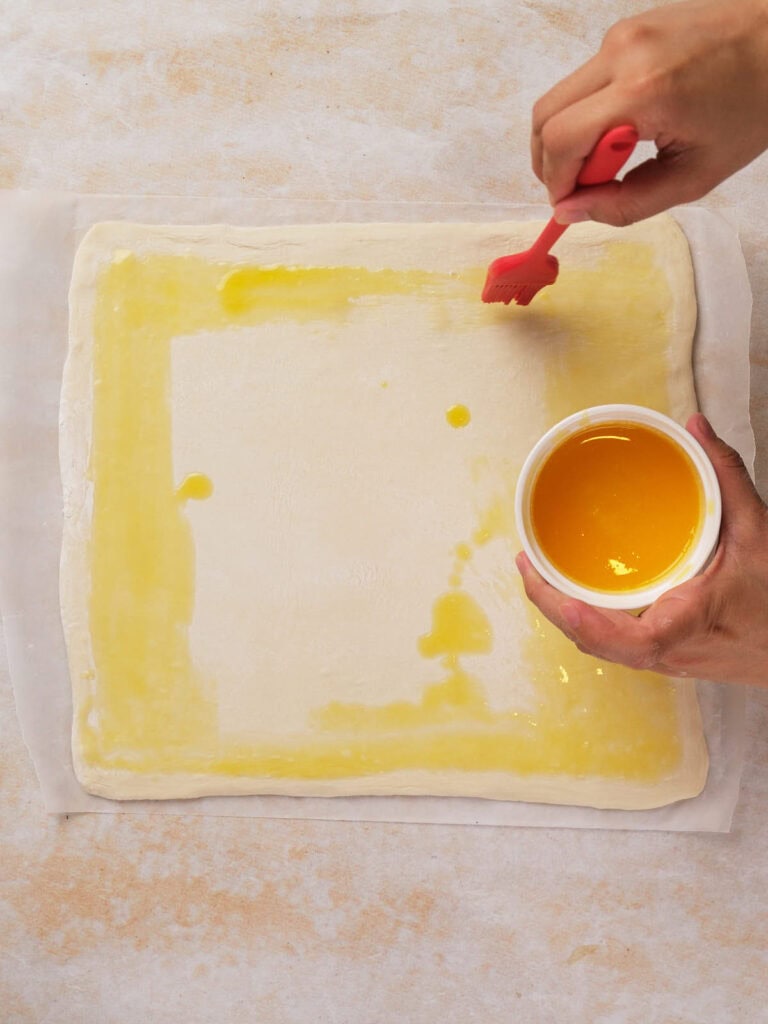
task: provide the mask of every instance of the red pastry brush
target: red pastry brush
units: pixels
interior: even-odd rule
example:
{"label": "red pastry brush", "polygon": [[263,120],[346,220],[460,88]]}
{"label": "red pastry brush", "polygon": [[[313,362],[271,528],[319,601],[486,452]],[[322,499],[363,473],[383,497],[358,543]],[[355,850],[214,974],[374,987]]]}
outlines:
{"label": "red pastry brush", "polygon": [[[498,258],[490,264],[482,296],[484,302],[501,302],[508,304],[513,301],[520,305],[527,305],[542,288],[555,282],[559,267],[558,260],[547,253],[569,225],[558,224],[552,217],[531,248],[521,253]],[[576,180],[581,187],[606,183],[612,180],[630,156],[638,140],[638,132],[632,126],[621,126],[607,132],[600,140],[585,161]]]}

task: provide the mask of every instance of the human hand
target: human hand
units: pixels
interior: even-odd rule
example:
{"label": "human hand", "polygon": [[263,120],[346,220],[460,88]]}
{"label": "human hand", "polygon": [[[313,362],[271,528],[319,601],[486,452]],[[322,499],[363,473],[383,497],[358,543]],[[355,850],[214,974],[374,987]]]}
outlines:
{"label": "human hand", "polygon": [[686,429],[702,444],[716,471],[722,495],[723,515],[719,547],[707,569],[699,576],[667,592],[637,618],[627,612],[599,609],[563,595],[540,576],[524,553],[518,554],[517,561],[529,599],[584,652],[606,660],[675,677],[689,676],[718,682],[747,683],[768,686],[768,508],[758,495],[738,454],[716,436],[701,413],[689,418]]}
{"label": "human hand", "polygon": [[[755,159],[768,145],[768,0],[689,0],[620,21],[610,28],[597,55],[543,96],[534,106],[531,148],[534,171],[548,188],[556,219],[562,223],[591,219],[621,227],[679,204],[699,199],[726,178]],[[605,131],[628,122],[636,127],[641,139],[655,141],[658,155],[628,172],[622,181],[580,190],[571,196],[582,163]]]}

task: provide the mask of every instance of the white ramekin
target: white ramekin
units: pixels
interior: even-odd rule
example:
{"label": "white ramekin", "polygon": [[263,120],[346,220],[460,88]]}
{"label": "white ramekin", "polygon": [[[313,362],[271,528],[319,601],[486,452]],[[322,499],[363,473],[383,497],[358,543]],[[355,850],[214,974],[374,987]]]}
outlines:
{"label": "white ramekin", "polygon": [[[566,595],[599,607],[637,611],[648,606],[667,590],[699,574],[712,558],[718,543],[722,508],[720,490],[713,466],[700,444],[682,427],[672,419],[650,408],[627,404],[611,404],[587,408],[562,420],[545,433],[529,453],[518,479],[515,498],[515,514],[518,533],[524,550],[535,567],[548,582]],[[653,428],[677,443],[690,458],[699,477],[703,491],[702,516],[696,538],[684,558],[671,569],[669,573],[645,587],[617,592],[607,592],[580,585],[564,575],[551,563],[538,544],[532,524],[530,507],[533,488],[540,469],[551,453],[571,435],[603,422],[635,423]]]}

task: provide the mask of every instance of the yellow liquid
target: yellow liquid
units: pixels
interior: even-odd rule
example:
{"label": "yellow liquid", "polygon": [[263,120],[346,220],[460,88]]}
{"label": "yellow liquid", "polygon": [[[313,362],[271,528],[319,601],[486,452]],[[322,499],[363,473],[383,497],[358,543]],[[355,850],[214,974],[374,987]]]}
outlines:
{"label": "yellow liquid", "polygon": [[532,490],[531,515],[535,536],[548,560],[564,575],[583,586],[605,592],[620,592],[642,588],[668,574],[682,561],[695,539],[703,511],[703,491],[693,464],[681,447],[663,434],[644,425],[617,422],[599,424],[573,434],[553,451],[538,473]]}
{"label": "yellow liquid", "polygon": [[[216,679],[202,676],[191,659],[188,634],[195,598],[195,546],[185,510],[186,500],[216,496],[203,472],[179,481],[173,478],[169,393],[171,340],[200,331],[219,331],[284,319],[338,322],[358,299],[464,302],[466,326],[451,318],[451,330],[465,330],[470,345],[477,321],[496,319],[505,312],[478,302],[486,268],[449,276],[420,270],[371,272],[355,267],[249,267],[215,264],[191,256],[119,254],[98,278],[94,315],[94,392],[90,472],[93,482],[89,624],[95,671],[82,677],[90,698],[80,701],[76,729],[81,758],[91,766],[145,775],[182,773],[283,778],[343,778],[408,769],[582,774],[652,780],[671,770],[680,758],[674,690],[667,680],[584,659],[562,635],[533,628],[524,643],[527,662],[523,670],[535,693],[534,709],[489,707],[480,670],[472,677],[461,664],[465,654],[480,658],[494,647],[486,614],[461,586],[463,573],[473,571],[475,552],[492,543],[509,544],[513,535],[507,500],[495,500],[466,528],[473,541],[458,538],[448,557],[455,563],[453,590],[435,598],[430,631],[410,639],[415,655],[435,662],[436,681],[407,701],[387,701],[385,665],[379,705],[331,702],[310,713],[303,734],[248,744],[219,734]],[[553,418],[565,415],[572,397],[571,380],[585,378],[591,387],[605,386],[604,353],[618,335],[612,316],[618,307],[605,285],[609,277],[620,293],[627,358],[634,360],[641,345],[649,366],[641,394],[620,393],[614,399],[632,401],[657,391],[656,406],[663,407],[665,380],[664,280],[644,246],[625,245],[591,272],[562,270],[557,284],[533,311],[516,311],[534,324],[537,317],[555,318],[568,334],[568,379],[546,396]],[[516,576],[507,600],[524,601]],[[624,316],[635,302],[638,316]]]}
{"label": "yellow liquid", "polygon": [[213,493],[213,484],[209,477],[204,474],[198,473],[193,473],[188,475],[177,489],[176,494],[178,499],[182,501],[193,500],[204,500],[210,497]]}
{"label": "yellow liquid", "polygon": [[447,410],[446,415],[447,422],[454,428],[461,428],[467,426],[471,420],[470,410],[465,406],[460,404],[454,406]]}

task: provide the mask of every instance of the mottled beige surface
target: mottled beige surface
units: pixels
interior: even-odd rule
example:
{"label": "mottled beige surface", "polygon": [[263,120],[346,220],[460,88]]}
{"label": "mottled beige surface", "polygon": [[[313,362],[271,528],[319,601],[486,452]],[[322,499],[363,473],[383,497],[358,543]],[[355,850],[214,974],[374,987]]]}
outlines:
{"label": "mottled beige surface", "polygon": [[[60,821],[46,817],[16,722],[4,654],[0,653],[0,1021],[62,1024],[257,1022],[264,1024],[507,1021],[618,1024],[750,1024],[763,1018],[768,933],[768,692],[751,696],[744,793],[731,836],[530,831],[95,815]],[[482,201],[539,201],[543,193],[529,172],[526,151],[530,105],[538,92],[587,56],[609,21],[641,4],[517,2],[311,3],[172,2],[160,4],[5,3],[0,35],[0,186],[129,192]],[[708,206],[731,212],[741,227],[755,295],[752,410],[757,434],[759,480],[768,490],[768,157],[710,196]]]}

